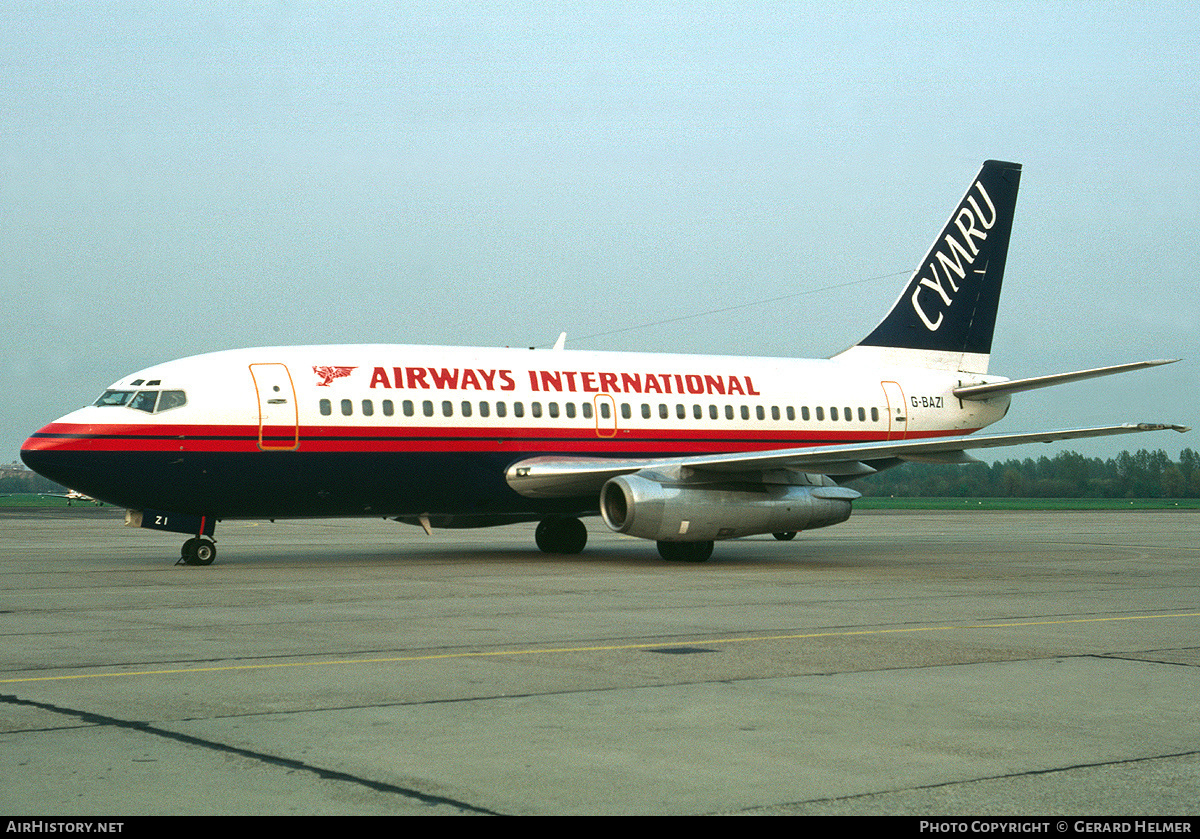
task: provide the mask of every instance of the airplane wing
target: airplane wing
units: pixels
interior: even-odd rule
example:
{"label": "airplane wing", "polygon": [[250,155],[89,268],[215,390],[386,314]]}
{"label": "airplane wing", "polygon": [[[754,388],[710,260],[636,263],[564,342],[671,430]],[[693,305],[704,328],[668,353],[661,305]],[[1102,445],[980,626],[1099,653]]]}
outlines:
{"label": "airplane wing", "polygon": [[673,472],[683,480],[703,482],[706,473],[728,480],[728,473],[747,473],[789,469],[846,478],[869,475],[887,466],[886,461],[904,460],[944,463],[959,463],[973,460],[965,450],[1162,430],[1189,431],[1187,427],[1170,424],[1139,423],[1110,426],[1003,435],[943,437],[846,445],[820,446],[762,451],[663,458],[578,458],[546,456],[526,459],[513,464],[506,472],[507,483],[521,495],[532,498],[571,497],[597,493],[610,478],[647,469]]}

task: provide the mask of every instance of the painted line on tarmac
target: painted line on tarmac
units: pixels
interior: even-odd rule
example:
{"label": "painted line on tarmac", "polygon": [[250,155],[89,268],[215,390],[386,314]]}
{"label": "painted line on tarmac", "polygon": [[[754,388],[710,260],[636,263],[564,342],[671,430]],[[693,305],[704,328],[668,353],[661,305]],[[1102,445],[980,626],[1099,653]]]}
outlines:
{"label": "painted line on tarmac", "polygon": [[263,670],[308,667],[417,662],[457,659],[615,651],[686,646],[728,644],[896,634],[938,632],[956,630],[996,629],[1077,624],[1200,617],[1200,612],[1151,615],[1005,622],[865,630],[849,630],[809,633],[762,635],[712,639],[691,639],[684,641],[660,641],[625,644],[458,652],[396,657],[344,659],[163,669],[11,678],[0,679],[0,684],[6,684],[161,675]]}

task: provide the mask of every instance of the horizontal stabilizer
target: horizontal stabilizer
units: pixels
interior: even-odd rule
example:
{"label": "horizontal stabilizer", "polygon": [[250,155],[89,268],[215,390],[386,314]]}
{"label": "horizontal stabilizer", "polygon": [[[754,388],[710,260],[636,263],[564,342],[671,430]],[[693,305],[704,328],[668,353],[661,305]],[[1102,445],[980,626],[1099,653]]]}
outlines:
{"label": "horizontal stabilizer", "polygon": [[998,395],[1025,391],[1087,379],[1105,376],[1173,363],[1180,359],[1157,359],[1130,363],[1067,373],[982,384],[960,386],[953,389],[953,394],[960,399],[973,400],[986,400]]}

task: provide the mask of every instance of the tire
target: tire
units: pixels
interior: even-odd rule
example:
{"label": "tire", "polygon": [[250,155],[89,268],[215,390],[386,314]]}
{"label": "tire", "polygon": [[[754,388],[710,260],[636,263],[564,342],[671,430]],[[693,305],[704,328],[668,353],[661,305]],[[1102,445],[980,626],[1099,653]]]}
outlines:
{"label": "tire", "polygon": [[578,518],[556,517],[542,520],[538,525],[535,532],[535,541],[541,551],[552,554],[579,554],[585,548],[588,536],[586,527]]}
{"label": "tire", "polygon": [[664,560],[697,563],[706,562],[711,556],[714,549],[714,541],[682,542],[658,541],[657,546],[660,555]]}
{"label": "tire", "polygon": [[788,532],[777,532],[773,534],[774,538],[779,541],[791,541],[796,537],[797,533],[796,531],[790,531]]}
{"label": "tire", "polygon": [[196,566],[208,566],[214,562],[216,555],[215,545],[211,540],[194,537],[185,542],[181,550],[181,558],[185,564]]}

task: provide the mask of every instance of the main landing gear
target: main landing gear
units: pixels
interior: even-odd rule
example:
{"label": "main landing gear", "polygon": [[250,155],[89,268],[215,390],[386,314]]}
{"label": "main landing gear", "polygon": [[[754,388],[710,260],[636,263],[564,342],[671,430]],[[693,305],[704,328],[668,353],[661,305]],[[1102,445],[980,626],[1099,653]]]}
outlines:
{"label": "main landing gear", "polygon": [[579,554],[586,545],[588,533],[585,526],[578,518],[564,517],[552,517],[540,521],[535,532],[535,541],[541,551],[553,554]]}
{"label": "main landing gear", "polygon": [[204,566],[211,565],[216,557],[216,549],[214,540],[207,537],[193,537],[185,542],[181,549],[181,559],[175,564],[180,564]]}
{"label": "main landing gear", "polygon": [[698,563],[707,561],[712,555],[714,548],[714,541],[679,542],[667,541],[658,541],[657,546],[660,556],[665,560]]}
{"label": "main landing gear", "polygon": [[[586,527],[579,519],[571,517],[550,517],[538,523],[535,533],[535,538],[538,548],[545,553],[556,554],[577,554],[583,551],[588,537]],[[695,563],[706,562],[711,556],[714,549],[714,541],[683,542],[666,541],[657,541],[658,553],[664,560]]]}

